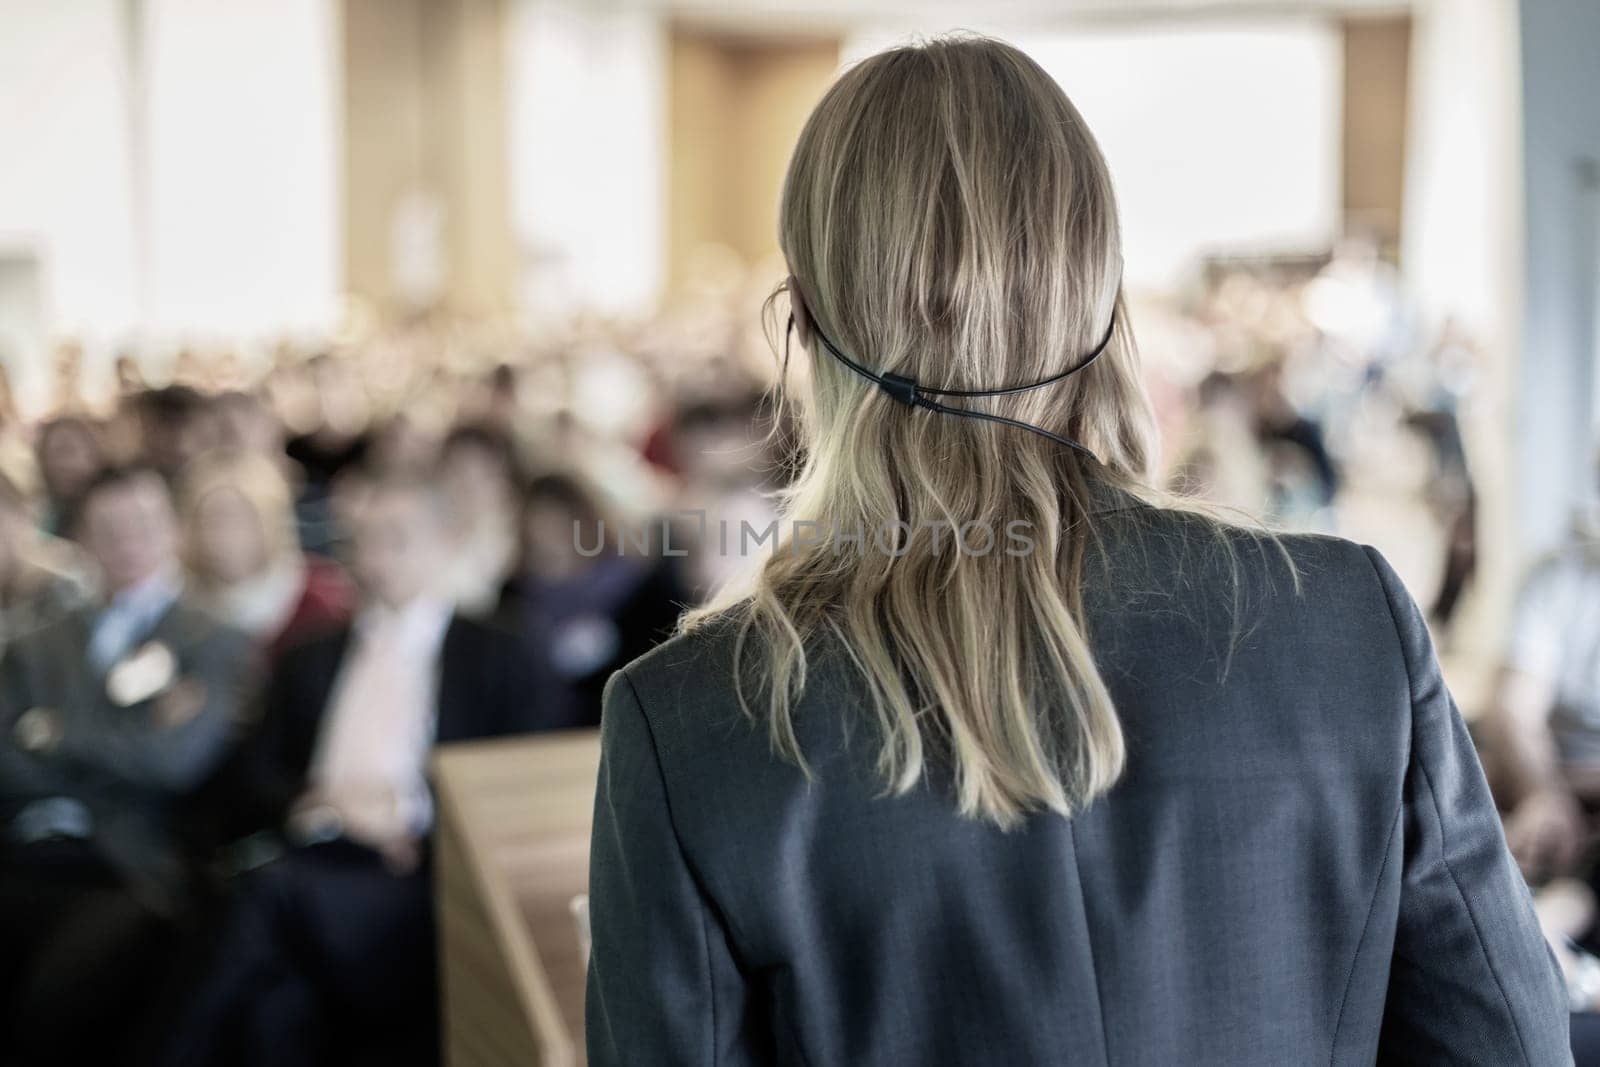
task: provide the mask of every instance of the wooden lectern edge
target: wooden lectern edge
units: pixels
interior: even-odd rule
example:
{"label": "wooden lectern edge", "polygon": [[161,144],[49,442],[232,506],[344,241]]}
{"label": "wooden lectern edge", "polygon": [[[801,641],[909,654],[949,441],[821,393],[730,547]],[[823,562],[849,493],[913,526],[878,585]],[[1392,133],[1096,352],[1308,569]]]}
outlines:
{"label": "wooden lectern edge", "polygon": [[489,863],[484,847],[475,835],[445,767],[454,762],[453,755],[458,749],[463,754],[487,746],[470,743],[442,747],[434,757],[436,790],[442,812],[450,821],[468,863],[469,875],[485,902],[496,930],[501,934],[509,960],[508,972],[530,1021],[531,1037],[540,1047],[541,1063],[555,1067],[567,1067],[576,1063],[576,1048],[557,1003],[544,966],[521,913],[505,882],[487,877]]}

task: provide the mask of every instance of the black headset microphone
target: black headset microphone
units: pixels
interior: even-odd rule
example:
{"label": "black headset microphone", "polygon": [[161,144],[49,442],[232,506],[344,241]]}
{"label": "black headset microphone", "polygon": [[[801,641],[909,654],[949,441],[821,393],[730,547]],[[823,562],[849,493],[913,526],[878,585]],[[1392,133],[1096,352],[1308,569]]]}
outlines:
{"label": "black headset microphone", "polygon": [[[915,379],[891,373],[877,373],[849,358],[812,321],[810,330],[833,357],[860,376],[876,384],[893,399],[911,409],[920,407],[935,412],[997,423],[1029,431],[1093,457],[1093,453],[1081,443],[1025,421],[939,402],[930,397],[978,398],[1009,395],[1038,389],[1060,382],[1093,364],[1108,347],[1114,333],[1116,318],[1114,309],[1105,334],[1097,346],[1077,364],[1056,374],[1027,384],[989,389],[942,389],[921,385]],[[791,313],[790,328],[795,323]]]}

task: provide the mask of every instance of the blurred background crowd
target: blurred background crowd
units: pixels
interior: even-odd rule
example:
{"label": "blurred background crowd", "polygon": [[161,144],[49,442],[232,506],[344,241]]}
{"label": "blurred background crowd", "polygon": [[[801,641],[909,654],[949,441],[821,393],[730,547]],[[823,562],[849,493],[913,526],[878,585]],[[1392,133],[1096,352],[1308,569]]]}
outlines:
{"label": "blurred background crowd", "polygon": [[[430,1059],[437,1028],[428,895],[428,750],[438,742],[596,725],[603,682],[763,549],[715,537],[716,523],[765,528],[796,458],[783,393],[804,388],[804,357],[784,361],[783,308],[761,309],[784,273],[773,231],[779,180],[800,122],[840,65],[904,34],[976,25],[1023,45],[1060,79],[1100,139],[1117,182],[1127,241],[1127,289],[1163,436],[1163,483],[1283,528],[1334,533],[1378,545],[1429,612],[1453,690],[1483,741],[1515,848],[1535,882],[1553,879],[1552,936],[1584,935],[1593,909],[1582,888],[1600,779],[1600,576],[1595,359],[1600,270],[1600,108],[1598,11],[1583,0],[1086,0],[1001,5],[534,0],[0,0],[0,808],[0,1046],[20,1064],[106,1053],[170,1062],[314,1062],[320,1056]],[[623,536],[665,515],[681,541]],[[604,521],[613,536],[585,552],[572,531]]]}

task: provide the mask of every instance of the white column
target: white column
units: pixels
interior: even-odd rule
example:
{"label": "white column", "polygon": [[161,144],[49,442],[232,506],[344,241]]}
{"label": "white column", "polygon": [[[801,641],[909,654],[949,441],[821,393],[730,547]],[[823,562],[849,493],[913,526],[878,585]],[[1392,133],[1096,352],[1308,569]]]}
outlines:
{"label": "white column", "polygon": [[584,311],[628,314],[650,311],[660,297],[665,273],[665,206],[666,40],[660,16],[650,10],[558,0],[517,0],[511,15],[509,41],[511,208],[519,249],[518,302],[524,314],[536,317]]}
{"label": "white column", "polygon": [[339,194],[340,69],[337,0],[144,0],[145,143],[148,292],[147,330],[160,339],[200,336],[267,338],[286,330],[318,330],[330,324],[340,287]]}
{"label": "white column", "polygon": [[92,351],[117,339],[136,322],[134,253],[128,182],[128,147],[123,106],[124,64],[121,0],[0,0],[0,256],[5,292],[0,294],[0,345],[15,383],[31,405],[44,401],[47,384],[47,341],[51,336],[74,335],[86,340]]}
{"label": "white column", "polygon": [[1474,592],[1456,637],[1465,654],[1481,653],[1485,664],[1496,660],[1520,569],[1518,546],[1527,525],[1519,520],[1513,408],[1517,380],[1522,277],[1518,63],[1515,0],[1417,0],[1413,22],[1401,267],[1411,300],[1419,315],[1419,342],[1428,344],[1447,319],[1464,326],[1479,352],[1476,381],[1460,419],[1478,498],[1478,567]]}

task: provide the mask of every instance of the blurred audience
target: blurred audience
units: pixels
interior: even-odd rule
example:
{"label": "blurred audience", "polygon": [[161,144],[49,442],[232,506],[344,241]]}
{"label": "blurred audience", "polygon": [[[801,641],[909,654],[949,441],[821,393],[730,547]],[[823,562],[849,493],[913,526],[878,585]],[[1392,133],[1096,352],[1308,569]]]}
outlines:
{"label": "blurred audience", "polygon": [[98,430],[88,418],[75,415],[62,415],[48,420],[39,428],[36,446],[38,472],[43,486],[41,526],[51,533],[62,533],[70,521],[70,509],[86,487],[108,463]]}
{"label": "blurred audience", "polygon": [[1505,664],[1486,726],[1489,761],[1502,803],[1509,809],[1505,827],[1508,844],[1527,875],[1536,882],[1571,874],[1589,875],[1595,856],[1588,854],[1594,832],[1593,813],[1600,809],[1600,541],[1586,531],[1535,567],[1524,585],[1513,617]]}
{"label": "blurred audience", "polygon": [[519,571],[505,582],[499,602],[499,615],[535,645],[547,648],[556,691],[575,725],[599,725],[602,688],[613,672],[670,636],[688,599],[674,565],[678,558],[661,554],[662,523],[642,524],[640,530],[626,529],[618,516],[608,516],[595,491],[574,475],[548,473],[533,479],[526,490],[521,518],[522,556]]}
{"label": "blurred audience", "polygon": [[481,617],[494,612],[501,588],[516,564],[517,542],[519,465],[512,437],[482,424],[460,425],[443,440],[438,460],[441,484],[449,499],[456,526],[454,534],[457,544],[448,581],[455,601],[462,612]]}
{"label": "blurred audience", "polygon": [[247,391],[234,390],[217,395],[210,402],[215,447],[225,453],[248,453],[264,457],[285,469],[292,466],[285,453],[286,441],[283,425],[259,395]]}
{"label": "blurred audience", "polygon": [[197,600],[221,620],[251,636],[272,664],[290,647],[348,620],[354,600],[354,587],[334,561],[302,552],[298,541],[291,489],[279,466],[257,452],[207,454],[189,465],[184,474],[182,499],[188,561]]}
{"label": "blurred audience", "polygon": [[217,427],[209,400],[197,390],[187,385],[174,384],[135,395],[134,404],[138,419],[143,461],[149,464],[173,483],[186,464],[216,443]]}
{"label": "blurred audience", "polygon": [[74,532],[101,576],[103,596],[11,641],[0,668],[0,820],[5,862],[0,865],[0,1043],[14,1063],[109,1062],[160,971],[165,928],[181,916],[189,890],[188,870],[173,819],[179,799],[202,782],[224,754],[240,719],[252,662],[244,636],[216,622],[185,595],[178,553],[178,524],[166,483],[150,468],[108,468],[85,487],[75,509]]}
{"label": "blurred audience", "polygon": [[440,582],[451,540],[447,501],[434,483],[381,479],[363,487],[355,521],[352,566],[363,596],[352,624],[285,652],[271,673],[260,727],[231,802],[284,842],[285,851],[241,880],[214,965],[182,1028],[172,1062],[348,1064],[358,1052],[370,1057],[378,1034],[384,1049],[372,1063],[434,1062],[437,1048],[437,989],[427,836],[435,816],[425,773],[433,744],[527,732],[545,726],[544,685],[514,637],[459,614]]}
{"label": "blurred audience", "polygon": [[68,546],[36,529],[29,501],[10,478],[0,473],[0,652],[14,636],[27,634],[84,602],[89,594],[88,578]]}

